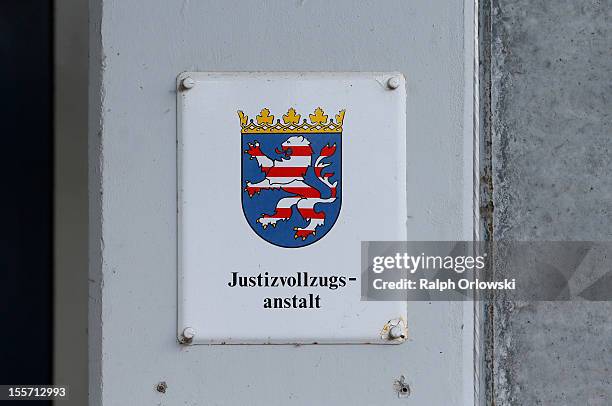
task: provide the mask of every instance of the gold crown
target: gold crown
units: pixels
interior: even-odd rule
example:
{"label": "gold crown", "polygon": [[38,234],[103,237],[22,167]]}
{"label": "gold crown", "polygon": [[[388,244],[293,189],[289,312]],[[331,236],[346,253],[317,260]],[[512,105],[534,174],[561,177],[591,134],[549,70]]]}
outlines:
{"label": "gold crown", "polygon": [[335,116],[335,122],[326,115],[321,107],[317,107],[313,114],[309,114],[310,122],[309,124],[305,118],[300,124],[301,115],[297,114],[294,108],[290,108],[286,114],[282,115],[282,122],[279,118],[274,123],[274,117],[268,108],[263,108],[260,113],[256,118],[257,124],[240,110],[237,112],[240,119],[241,131],[242,134],[288,133],[337,133],[342,132],[342,128],[345,110],[341,110]]}

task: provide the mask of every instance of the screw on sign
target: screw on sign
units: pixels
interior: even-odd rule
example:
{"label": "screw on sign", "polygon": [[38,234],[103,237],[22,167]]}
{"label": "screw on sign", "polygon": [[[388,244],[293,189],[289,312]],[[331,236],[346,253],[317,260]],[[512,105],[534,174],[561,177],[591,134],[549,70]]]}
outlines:
{"label": "screw on sign", "polygon": [[401,83],[399,78],[394,76],[394,77],[389,78],[387,82],[387,87],[391,90],[393,90],[398,89]]}
{"label": "screw on sign", "polygon": [[185,327],[181,335],[179,337],[179,342],[182,344],[191,344],[195,335],[195,330],[191,327]]}
{"label": "screw on sign", "polygon": [[187,90],[193,88],[195,85],[195,83],[194,79],[190,77],[185,77],[181,82],[183,89]]}

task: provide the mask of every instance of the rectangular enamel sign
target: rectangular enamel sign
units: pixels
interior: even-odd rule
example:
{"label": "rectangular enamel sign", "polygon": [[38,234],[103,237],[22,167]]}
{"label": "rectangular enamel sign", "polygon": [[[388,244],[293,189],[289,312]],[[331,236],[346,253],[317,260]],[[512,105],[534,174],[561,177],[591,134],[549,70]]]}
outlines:
{"label": "rectangular enamel sign", "polygon": [[178,209],[179,341],[191,344],[258,344],[369,343],[388,344],[401,343],[407,336],[388,337],[389,325],[397,325],[406,331],[406,302],[367,302],[361,300],[361,240],[406,240],[406,186],[405,81],[399,73],[276,73],[272,74],[184,72],[177,79],[178,137]]}

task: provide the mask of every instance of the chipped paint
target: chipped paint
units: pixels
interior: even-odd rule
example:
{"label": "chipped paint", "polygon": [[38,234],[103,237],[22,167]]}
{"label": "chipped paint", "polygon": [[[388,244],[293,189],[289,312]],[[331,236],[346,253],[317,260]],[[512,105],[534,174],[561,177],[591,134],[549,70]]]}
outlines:
{"label": "chipped paint", "polygon": [[411,389],[409,385],[405,380],[405,376],[401,374],[400,378],[394,381],[394,389],[396,392],[399,398],[407,398],[411,393]]}

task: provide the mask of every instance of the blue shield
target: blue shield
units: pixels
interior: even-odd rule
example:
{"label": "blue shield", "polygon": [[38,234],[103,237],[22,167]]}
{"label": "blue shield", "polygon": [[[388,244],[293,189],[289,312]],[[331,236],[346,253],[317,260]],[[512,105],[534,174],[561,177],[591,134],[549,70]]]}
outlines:
{"label": "blue shield", "polygon": [[[323,238],[332,228],[340,214],[342,191],[342,139],[341,126],[335,125],[339,132],[331,132],[335,129],[332,120],[331,124],[321,123],[317,126],[306,123],[293,125],[288,132],[287,125],[272,122],[259,125],[268,131],[259,133],[245,131],[246,119],[241,138],[242,171],[241,182],[243,212],[248,223],[254,232],[266,241],[279,247],[296,248],[307,246]],[[316,132],[318,128],[322,128],[325,132]],[[257,127],[251,120],[250,127]],[[343,120],[344,111],[338,119]]]}

